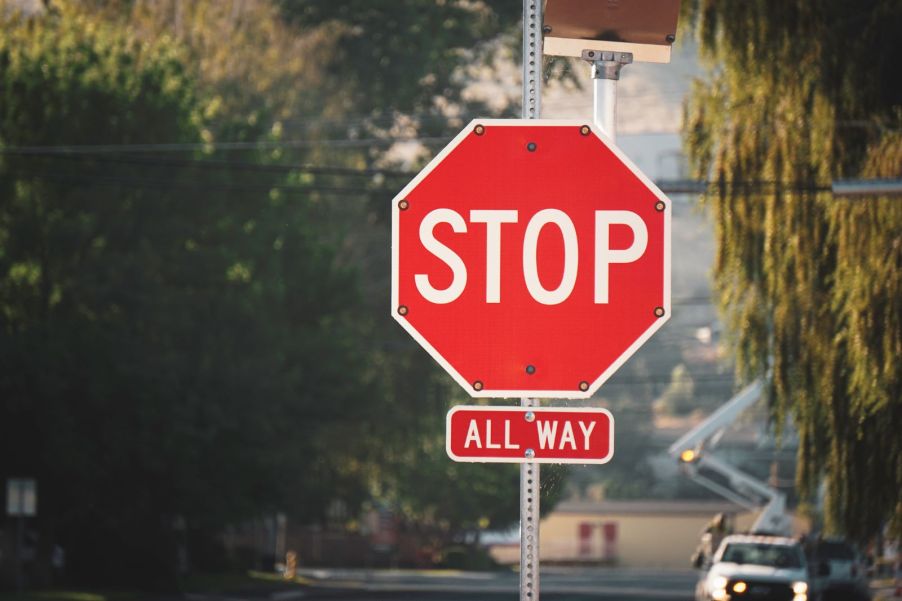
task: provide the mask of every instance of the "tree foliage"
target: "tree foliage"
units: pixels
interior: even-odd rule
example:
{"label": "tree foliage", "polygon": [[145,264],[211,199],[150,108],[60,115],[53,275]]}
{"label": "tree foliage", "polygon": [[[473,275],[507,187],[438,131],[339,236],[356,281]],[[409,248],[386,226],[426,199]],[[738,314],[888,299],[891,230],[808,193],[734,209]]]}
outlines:
{"label": "tree foliage", "polygon": [[902,207],[897,197],[842,199],[824,191],[834,179],[902,176],[902,88],[896,71],[902,51],[902,5],[894,0],[849,3],[842,0],[730,2],[722,0],[696,0],[683,4],[713,69],[707,81],[697,83],[687,110],[685,137],[698,177],[714,179],[717,190],[704,199],[715,220],[718,249],[715,276],[721,306],[733,336],[738,368],[745,378],[772,373],[771,404],[776,423],[791,414],[800,434],[798,482],[810,494],[825,476],[827,526],[861,540],[877,533],[888,520],[902,527],[902,373],[897,366],[902,347]]}
{"label": "tree foliage", "polygon": [[346,84],[344,101],[357,108],[368,107],[407,113],[429,109],[439,97],[443,103],[462,103],[460,82],[458,70],[465,61],[474,61],[498,35],[516,23],[522,10],[520,4],[498,0],[429,2],[422,0],[402,0],[386,3],[357,0],[334,2],[327,0],[294,1],[280,0],[280,5],[287,18],[302,27],[331,25],[338,36],[337,51],[329,58],[328,69]]}
{"label": "tree foliage", "polygon": [[215,182],[190,159],[162,160],[151,155],[104,155],[99,145],[201,142],[204,111],[182,48],[164,39],[148,42],[63,4],[55,12],[27,19],[7,18],[0,36],[2,111],[0,115],[0,388],[0,474],[31,475],[40,482],[42,541],[60,540],[68,548],[72,573],[165,584],[174,573],[172,523],[186,517],[196,524],[221,524],[290,505],[300,513],[315,517],[332,495],[362,496],[362,484],[342,460],[345,448],[327,452],[350,406],[363,396],[365,373],[354,317],[360,306],[355,271],[337,264],[336,253],[316,232],[314,209],[305,200],[271,193],[279,185],[270,174],[250,182],[239,174],[219,173]]}
{"label": "tree foliage", "polygon": [[[447,407],[461,397],[449,380],[388,316],[388,201],[404,182],[382,170],[399,122],[416,133],[448,135],[454,128],[446,101],[464,103],[459,67],[472,58],[472,47],[504,31],[519,10],[500,2],[413,3],[401,12],[380,3],[362,3],[349,13],[341,3],[195,0],[55,0],[45,13],[19,18],[0,1],[0,375],[0,476],[33,475],[40,484],[41,555],[46,566],[52,541],[64,544],[70,574],[110,585],[111,577],[165,586],[175,573],[176,524],[208,531],[278,509],[299,522],[317,522],[337,499],[353,509],[369,497],[448,531],[516,520],[516,469],[506,466],[452,465],[444,454],[442,424]],[[416,36],[417,53],[403,39],[407,29]]]}

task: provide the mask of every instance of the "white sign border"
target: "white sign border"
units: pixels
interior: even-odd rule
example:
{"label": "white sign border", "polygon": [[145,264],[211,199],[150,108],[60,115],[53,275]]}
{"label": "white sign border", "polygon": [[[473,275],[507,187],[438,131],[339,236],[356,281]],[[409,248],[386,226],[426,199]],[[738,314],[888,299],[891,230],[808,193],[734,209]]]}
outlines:
{"label": "white sign border", "polygon": [[[614,418],[610,411],[604,408],[590,407],[520,407],[512,406],[461,405],[453,407],[446,415],[446,453],[454,462],[469,463],[508,463],[513,464],[524,463],[567,464],[586,465],[597,465],[609,463],[614,456],[615,444],[615,431]],[[461,457],[453,453],[451,449],[451,419],[454,414],[463,410],[470,411],[497,412],[501,411],[525,413],[530,412],[537,414],[549,412],[578,413],[595,413],[607,415],[609,426],[609,452],[605,457],[594,459],[571,459],[534,457],[530,458],[501,458],[493,457],[483,458]]]}

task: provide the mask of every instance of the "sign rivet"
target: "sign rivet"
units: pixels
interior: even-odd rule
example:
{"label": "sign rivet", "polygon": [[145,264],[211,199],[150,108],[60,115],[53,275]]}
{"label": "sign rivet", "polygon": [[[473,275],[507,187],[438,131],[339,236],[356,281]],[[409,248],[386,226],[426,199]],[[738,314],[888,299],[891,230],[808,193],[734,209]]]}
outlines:
{"label": "sign rivet", "polygon": [[400,305],[397,310],[399,315],[404,316],[408,314],[408,307],[403,305]]}
{"label": "sign rivet", "polygon": [[591,130],[589,126],[587,125],[582,125],[580,128],[580,134],[584,136],[588,136]]}
{"label": "sign rivet", "polygon": [[527,150],[531,152],[533,152],[535,151],[537,147],[536,143],[532,142],[531,142],[527,144]]}
{"label": "sign rivet", "polygon": [[475,134],[480,136],[484,134],[485,130],[484,126],[480,124],[479,124],[474,127],[474,132]]}
{"label": "sign rivet", "polygon": [[595,56],[595,52],[594,51],[590,51],[587,53],[590,58],[593,58]]}
{"label": "sign rivet", "polygon": [[548,25],[544,25],[542,29],[543,33],[546,34],[550,34],[552,31],[552,27]]}
{"label": "sign rivet", "polygon": [[531,365],[527,365],[525,370],[527,374],[531,375],[535,373],[536,369],[535,366]]}
{"label": "sign rivet", "polygon": [[589,383],[585,381],[581,381],[579,384],[579,389],[584,392],[588,390],[589,388]]}
{"label": "sign rivet", "polygon": [[401,211],[406,210],[409,208],[409,204],[408,200],[404,199],[403,199],[398,202],[398,206]]}
{"label": "sign rivet", "polygon": [[655,210],[660,212],[665,210],[666,206],[664,202],[659,200],[655,204]]}
{"label": "sign rivet", "polygon": [[654,310],[654,315],[659,318],[664,316],[665,312],[664,308],[662,307],[656,307]]}
{"label": "sign rivet", "polygon": [[526,448],[524,455],[527,459],[531,459],[535,457],[535,452],[533,449],[529,448],[527,450]]}
{"label": "sign rivet", "polygon": [[524,417],[527,422],[532,422],[535,420],[535,416],[534,412],[530,411],[529,411],[525,413]]}
{"label": "sign rivet", "polygon": [[477,380],[473,384],[473,388],[477,391],[479,391],[483,389],[483,384],[482,382]]}

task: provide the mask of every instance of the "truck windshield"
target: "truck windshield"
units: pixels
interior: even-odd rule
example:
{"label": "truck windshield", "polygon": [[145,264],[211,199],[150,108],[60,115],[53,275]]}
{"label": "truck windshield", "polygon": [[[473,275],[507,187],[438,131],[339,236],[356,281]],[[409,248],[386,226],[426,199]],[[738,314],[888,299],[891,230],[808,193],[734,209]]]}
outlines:
{"label": "truck windshield", "polygon": [[801,554],[798,547],[786,545],[777,545],[757,543],[730,543],[725,547],[720,561],[741,564],[750,564],[781,568],[798,568],[802,566]]}

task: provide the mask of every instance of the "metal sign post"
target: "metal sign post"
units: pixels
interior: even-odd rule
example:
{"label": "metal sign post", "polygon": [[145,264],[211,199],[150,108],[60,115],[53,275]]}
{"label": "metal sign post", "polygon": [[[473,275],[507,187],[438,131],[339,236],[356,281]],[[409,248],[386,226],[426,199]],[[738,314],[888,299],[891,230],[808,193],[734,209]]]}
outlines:
{"label": "metal sign post", "polygon": [[542,24],[542,0],[523,0],[523,96],[522,119],[538,119],[541,112],[541,98],[543,43]]}
{"label": "metal sign post", "polygon": [[[539,524],[540,520],[540,465],[535,462],[522,463],[520,469],[520,601],[538,601],[540,592]],[[542,0],[523,0],[523,94],[522,119],[538,119],[541,113],[541,95],[543,51],[543,31]],[[521,407],[535,407],[539,404],[535,399],[521,398]]]}
{"label": "metal sign post", "polygon": [[[554,0],[523,0],[523,80],[522,119],[476,119],[466,126],[392,201],[392,272],[391,315],[473,398],[521,398],[520,408],[459,407],[448,413],[447,452],[453,461],[520,462],[520,601],[538,601],[540,590],[540,463],[606,463],[613,452],[613,420],[605,411],[539,407],[539,398],[588,399],[670,316],[670,201],[613,143],[615,87],[620,68],[635,56],[642,61],[641,43],[594,51],[590,40],[576,39],[591,55],[597,79],[596,116],[604,131],[587,121],[540,120],[544,33],[568,34],[566,26],[543,22],[543,11],[550,15]],[[547,289],[539,275],[540,265],[562,270],[557,288]],[[557,243],[538,243],[546,225]],[[588,8],[612,5],[591,0],[573,0]],[[663,53],[669,58],[669,41]]]}
{"label": "metal sign post", "polygon": [[[540,465],[535,462],[521,463],[520,472],[520,601],[537,601],[539,597],[539,566],[540,562],[539,551],[540,534],[539,530],[540,514]],[[520,403],[523,408],[536,407],[538,404],[535,399],[523,398]]]}

